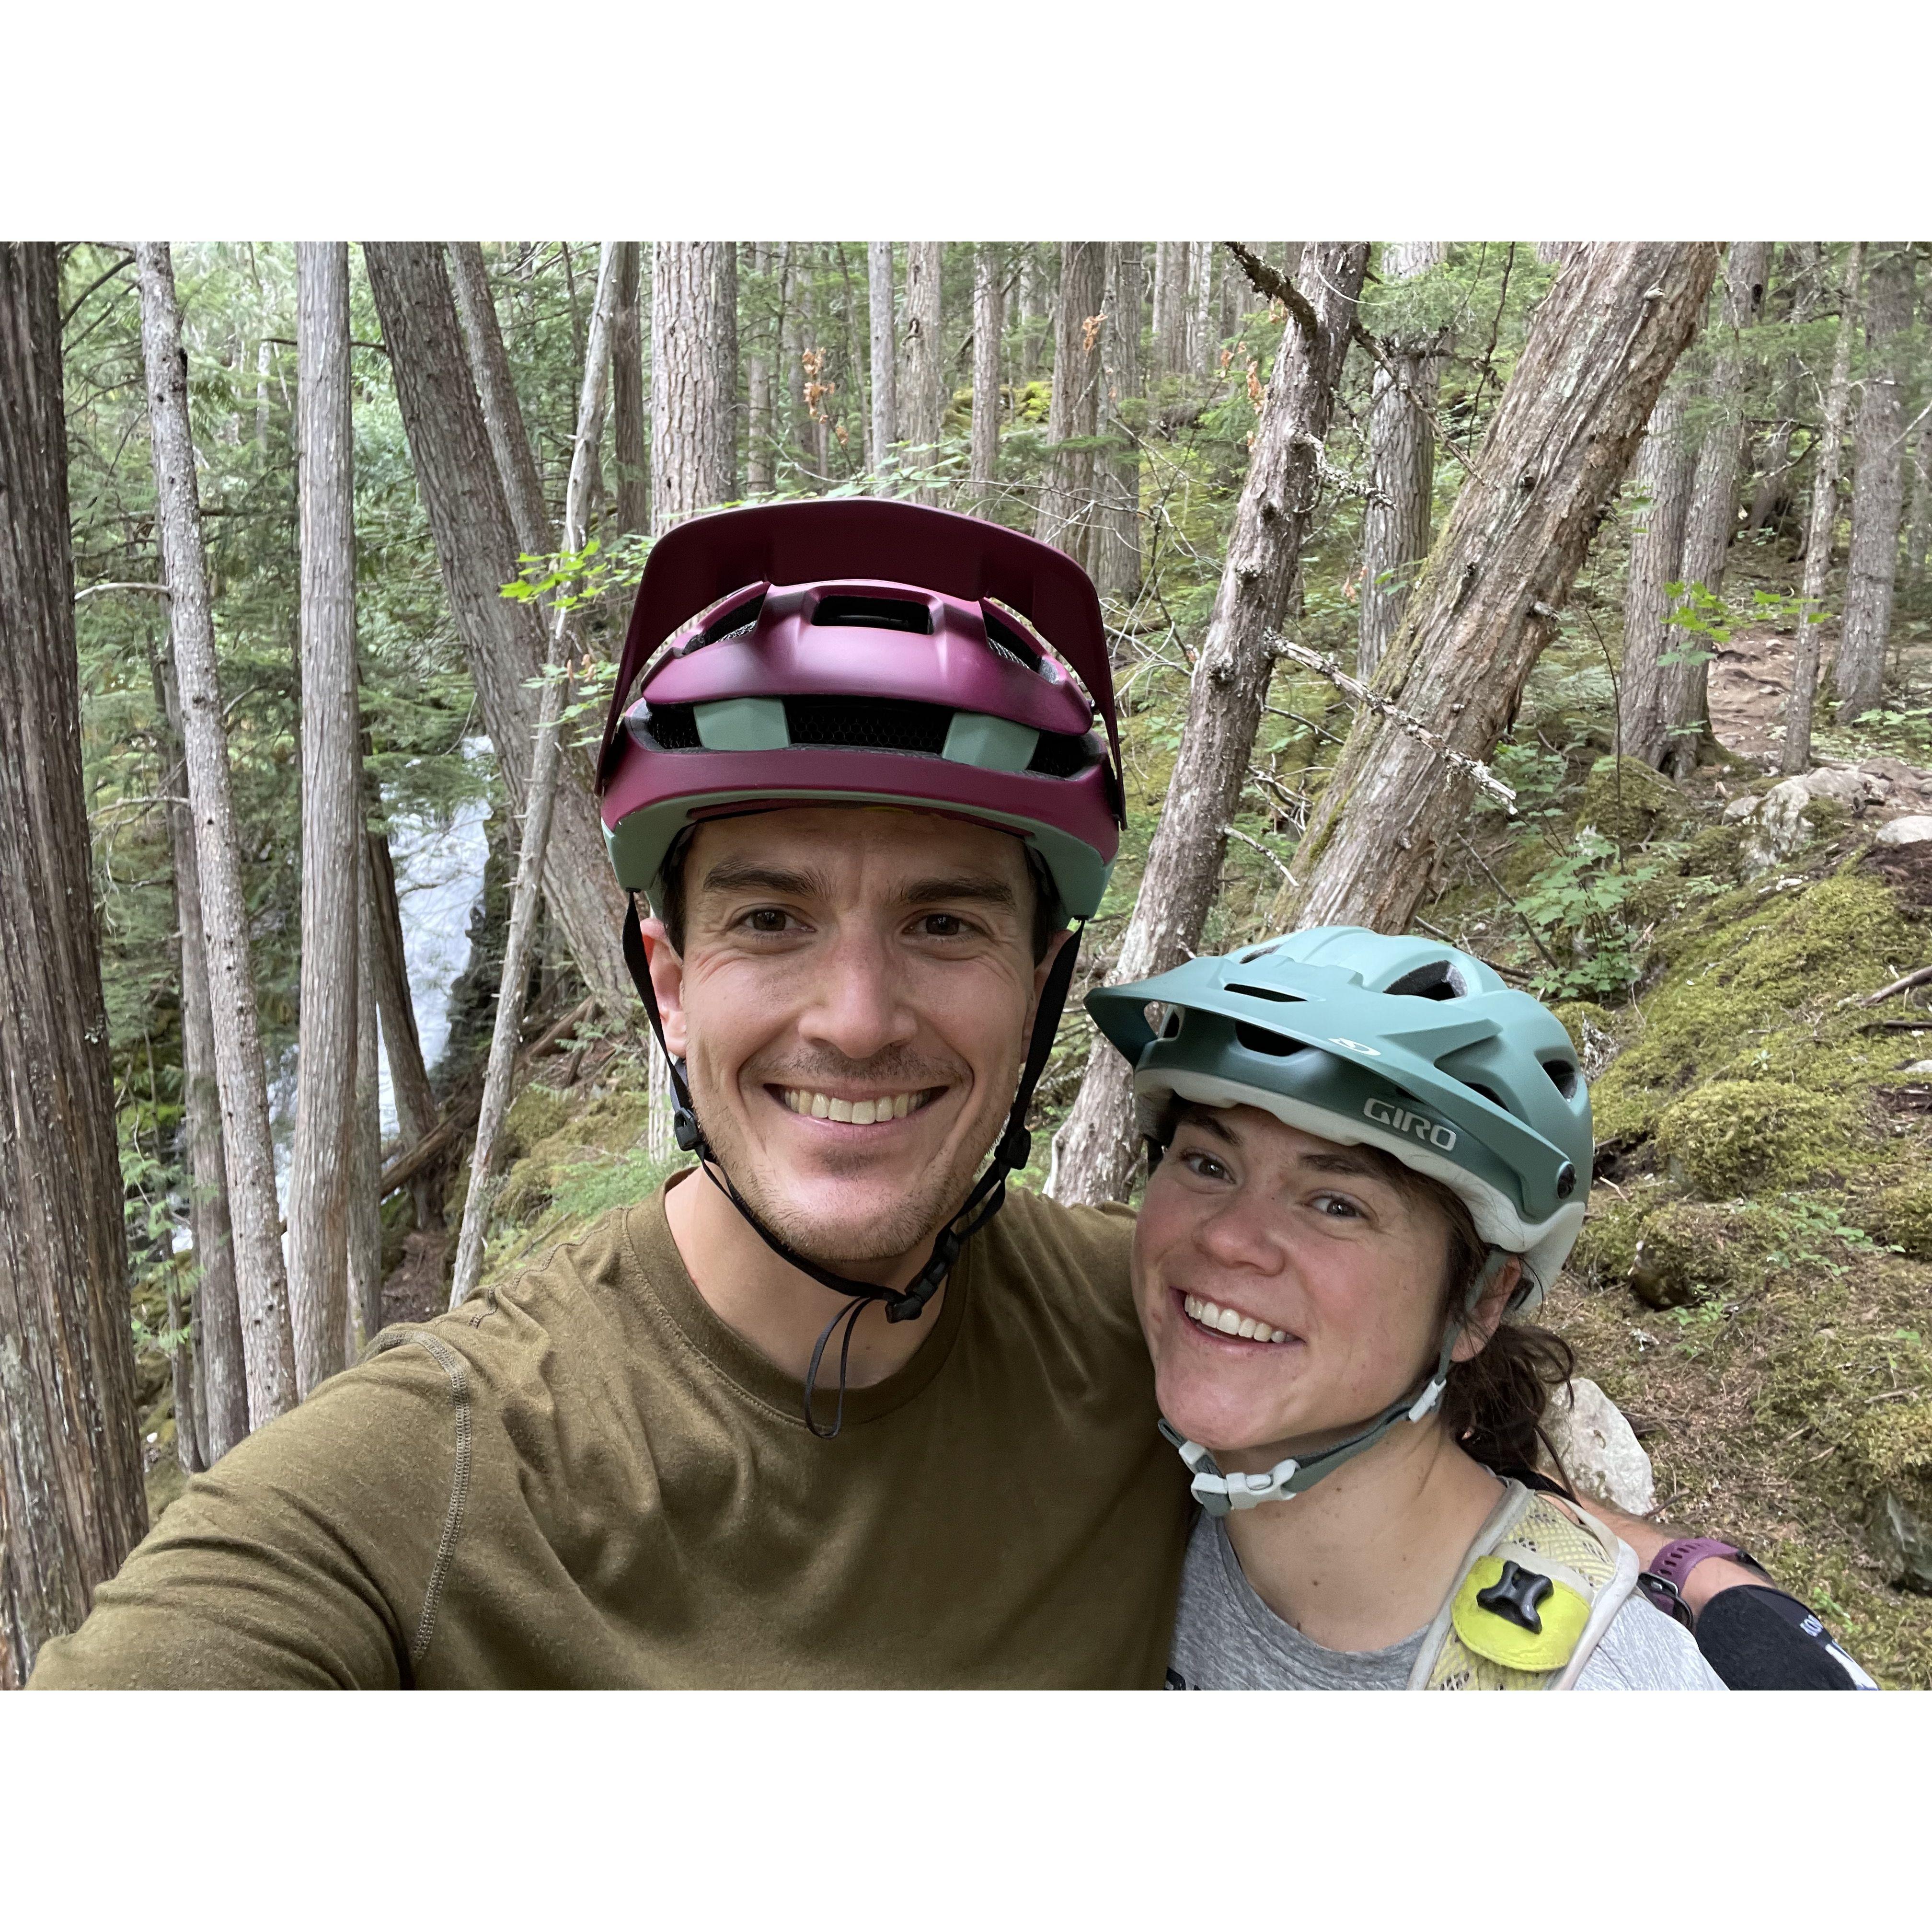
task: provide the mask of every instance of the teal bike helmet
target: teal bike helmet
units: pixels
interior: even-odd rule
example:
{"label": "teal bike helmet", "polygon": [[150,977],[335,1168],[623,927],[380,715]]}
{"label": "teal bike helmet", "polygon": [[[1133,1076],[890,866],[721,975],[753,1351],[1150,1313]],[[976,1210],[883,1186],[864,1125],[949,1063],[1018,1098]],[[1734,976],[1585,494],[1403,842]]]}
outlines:
{"label": "teal bike helmet", "polygon": [[1568,1033],[1547,1009],[1472,956],[1435,940],[1332,926],[1312,928],[1124,986],[1096,989],[1085,1002],[1097,1025],[1134,1066],[1134,1090],[1150,1131],[1171,1096],[1212,1106],[1253,1106],[1307,1132],[1344,1144],[1370,1144],[1452,1190],[1465,1203],[1491,1253],[1420,1397],[1398,1402],[1349,1442],[1299,1463],[1290,1460],[1267,1476],[1220,1475],[1207,1452],[1162,1426],[1196,1472],[1196,1495],[1215,1513],[1298,1493],[1376,1440],[1404,1414],[1419,1421],[1438,1401],[1461,1324],[1508,1256],[1520,1257],[1523,1271],[1514,1307],[1533,1307],[1557,1275],[1582,1228],[1594,1148],[1587,1088]]}

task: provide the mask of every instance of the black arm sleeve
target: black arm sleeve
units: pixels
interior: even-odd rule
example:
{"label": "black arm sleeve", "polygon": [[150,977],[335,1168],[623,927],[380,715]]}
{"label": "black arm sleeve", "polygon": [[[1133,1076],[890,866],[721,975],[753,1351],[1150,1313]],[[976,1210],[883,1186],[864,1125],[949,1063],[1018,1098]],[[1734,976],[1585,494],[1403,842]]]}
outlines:
{"label": "black arm sleeve", "polygon": [[1784,1592],[1759,1585],[1723,1589],[1710,1599],[1696,1618],[1694,1633],[1700,1649],[1714,1670],[1734,1690],[1876,1689],[1879,1688],[1832,1637],[1816,1614]]}

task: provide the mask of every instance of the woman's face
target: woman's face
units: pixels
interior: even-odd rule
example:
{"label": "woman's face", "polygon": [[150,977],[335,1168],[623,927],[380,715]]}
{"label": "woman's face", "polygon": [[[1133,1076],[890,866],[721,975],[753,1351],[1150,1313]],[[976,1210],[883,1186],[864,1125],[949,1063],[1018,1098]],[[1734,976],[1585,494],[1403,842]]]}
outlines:
{"label": "woman's face", "polygon": [[[1416,1387],[1437,1350],[1450,1229],[1433,1202],[1392,1184],[1366,1151],[1315,1137],[1254,1108],[1186,1108],[1166,1154],[1149,1179],[1138,1224],[1132,1265],[1138,1310],[1154,1365],[1160,1408],[1174,1427],[1223,1456],[1250,1450],[1307,1454],[1339,1439]],[[1263,1466],[1269,1458],[1251,1457],[1236,1466]]]}

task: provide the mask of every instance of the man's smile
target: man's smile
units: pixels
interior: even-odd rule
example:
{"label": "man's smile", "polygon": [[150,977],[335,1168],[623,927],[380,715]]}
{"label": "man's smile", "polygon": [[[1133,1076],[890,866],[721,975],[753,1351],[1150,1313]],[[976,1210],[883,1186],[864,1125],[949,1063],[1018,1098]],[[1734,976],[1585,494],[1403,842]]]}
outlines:
{"label": "man's smile", "polygon": [[896,1122],[923,1109],[946,1090],[943,1086],[893,1092],[875,1091],[866,1094],[835,1094],[812,1088],[778,1087],[768,1084],[765,1090],[776,1097],[792,1113],[818,1120],[863,1126]]}

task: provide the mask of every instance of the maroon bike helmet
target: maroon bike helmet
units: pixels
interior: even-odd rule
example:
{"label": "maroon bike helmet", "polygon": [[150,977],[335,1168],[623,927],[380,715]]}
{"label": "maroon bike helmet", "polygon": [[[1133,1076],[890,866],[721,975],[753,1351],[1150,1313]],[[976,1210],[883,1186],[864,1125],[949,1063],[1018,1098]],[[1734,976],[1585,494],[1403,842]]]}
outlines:
{"label": "maroon bike helmet", "polygon": [[1112,686],[1098,600],[1086,574],[1064,553],[991,523],[903,502],[812,500],[701,517],[674,527],[651,550],[627,635],[598,764],[603,821],[619,883],[662,908],[662,865],[680,834],[697,819],[793,804],[843,802],[891,805],[964,815],[1021,836],[1054,885],[1064,924],[1098,909],[1124,821]]}
{"label": "maroon bike helmet", "polygon": [[[1098,599],[1087,574],[1064,554],[992,523],[898,501],[820,499],[716,514],[678,524],[656,543],[646,563],[621,658],[598,762],[598,790],[610,860],[632,902],[624,932],[627,958],[661,1048],[664,1040],[636,912],[638,892],[662,912],[664,864],[679,836],[699,819],[807,804],[883,805],[963,816],[1022,838],[1055,893],[1060,922],[1084,921],[1100,907],[1124,818],[1113,688]],[[789,1247],[742,1198],[706,1140],[680,1063],[670,1060],[676,1134],[767,1245],[796,1268],[851,1300],[819,1337],[805,1382],[805,1420],[815,1435],[838,1433],[853,1322],[868,1301],[881,1300],[891,1321],[918,1318],[968,1238],[998,1210],[1008,1176],[1030,1158],[1026,1116],[1061,1013],[1077,956],[1077,936],[1063,944],[1042,988],[1012,1108],[991,1161],[909,1288],[896,1292],[838,1275]],[[842,1322],[838,1410],[829,1430],[816,1421],[812,1400],[823,1351]]]}

